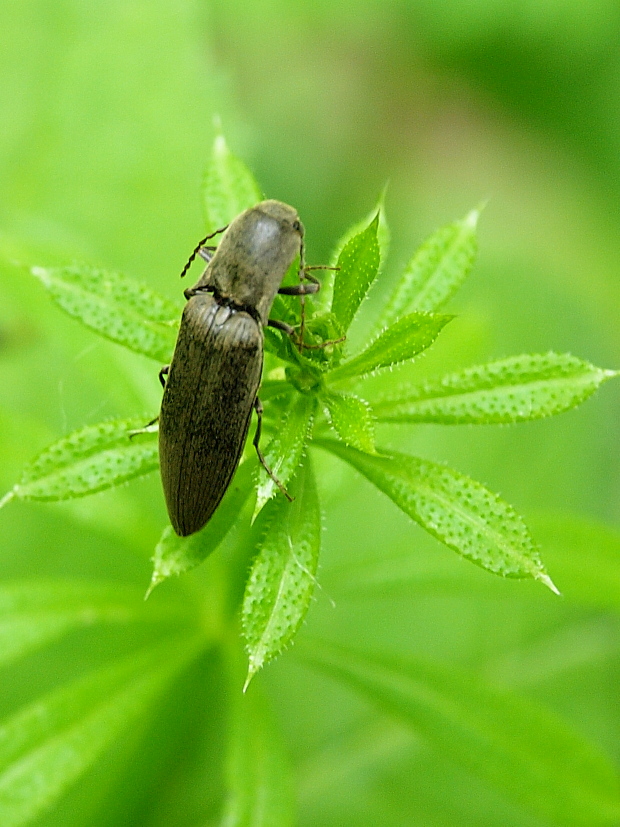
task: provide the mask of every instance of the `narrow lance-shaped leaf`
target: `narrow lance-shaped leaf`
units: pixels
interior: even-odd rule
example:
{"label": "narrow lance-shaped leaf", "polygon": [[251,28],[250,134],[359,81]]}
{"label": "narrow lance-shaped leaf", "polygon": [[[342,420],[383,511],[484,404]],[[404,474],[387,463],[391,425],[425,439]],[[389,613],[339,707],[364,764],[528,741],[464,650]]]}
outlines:
{"label": "narrow lance-shaped leaf", "polygon": [[454,317],[450,315],[444,315],[425,313],[412,313],[400,319],[381,333],[363,352],[331,371],[328,377],[329,381],[338,381],[366,374],[410,360],[433,344],[444,326]]}
{"label": "narrow lance-shaped leaf", "polygon": [[236,662],[242,659],[236,656],[229,692],[229,716],[226,770],[227,794],[221,827],[291,827],[294,823],[294,801],[292,772],[281,736],[271,715],[260,687],[254,684],[250,692],[242,693],[243,680]]}
{"label": "narrow lance-shaped leaf", "polygon": [[476,229],[480,211],[475,209],[463,219],[440,229],[429,238],[416,252],[407,265],[393,293],[381,315],[380,324],[384,326],[391,323],[404,314],[414,311],[433,312],[442,307],[452,296],[460,286],[471,270],[477,253]]}
{"label": "narrow lance-shaped leaf", "polygon": [[144,424],[144,420],[130,419],[109,421],[83,428],[58,441],[41,453],[24,471],[22,478],[0,503],[1,506],[10,499],[53,501],[75,498],[101,491],[156,470],[159,464],[156,433],[146,433],[135,439],[130,439],[129,432]]}
{"label": "narrow lance-shaped leaf", "polygon": [[333,427],[345,444],[349,445],[367,453],[375,454],[374,431],[374,417],[370,404],[365,400],[352,394],[330,393],[325,395],[324,401],[328,411],[330,421]]}
{"label": "narrow lance-shaped leaf", "polygon": [[557,592],[542,564],[536,547],[523,520],[507,503],[477,482],[448,467],[407,455],[392,453],[380,456],[370,456],[332,440],[318,439],[315,442],[348,462],[395,502],[401,509],[430,533],[451,548],[492,573],[509,577],[533,577]]}
{"label": "narrow lance-shaped leaf", "polygon": [[343,330],[347,330],[377,273],[380,261],[380,254],[377,236],[379,212],[367,228],[347,242],[338,259],[339,270],[336,274],[333,293],[332,310]]}
{"label": "narrow lance-shaped leaf", "polygon": [[307,661],[353,687],[379,706],[409,726],[444,757],[455,762],[526,809],[552,823],[569,827],[612,827],[620,818],[620,794],[617,773],[609,759],[549,711],[535,703],[513,693],[485,684],[474,675],[457,669],[413,658],[378,656],[313,641],[304,641],[298,652]]}
{"label": "narrow lance-shaped leaf", "polygon": [[[301,462],[312,426],[317,404],[316,396],[310,394],[296,394],[291,400],[278,426],[276,433],[264,452],[265,463],[280,482],[285,487]],[[263,507],[279,488],[261,465],[259,471],[256,505],[254,513],[254,519]]]}
{"label": "narrow lance-shaped leaf", "polygon": [[165,528],[161,538],[155,549],[153,560],[154,568],[150,585],[147,594],[147,598],[157,585],[172,575],[179,575],[188,571],[202,563],[218,546],[238,519],[245,503],[253,487],[253,480],[256,470],[256,460],[250,459],[242,463],[235,475],[221,503],[205,527],[199,531],[187,537],[179,537],[170,525]]}
{"label": "narrow lance-shaped leaf", "polygon": [[140,283],[122,274],[94,268],[84,265],[52,268],[33,267],[32,272],[43,284],[57,304],[70,315],[101,335],[136,352],[150,357],[161,362],[169,361],[173,350],[180,311],[177,306]]}
{"label": "narrow lance-shaped leaf", "polygon": [[[377,230],[377,240],[379,245],[380,257],[379,269],[381,269],[388,256],[391,239],[391,235],[385,212],[384,204],[387,187],[387,183],[375,207],[360,221],[348,229],[338,241],[330,258],[330,264],[333,266],[337,265],[338,259],[343,249],[352,238],[362,232],[372,221],[378,213],[380,218]],[[321,312],[329,309],[332,303],[335,271],[326,271],[320,276],[321,284],[321,291],[313,297],[313,303]]]}
{"label": "narrow lance-shaped leaf", "polygon": [[203,193],[207,232],[212,232],[227,225],[239,214],[262,200],[261,191],[252,174],[241,160],[230,152],[223,135],[217,135],[214,142],[212,156],[204,176]]}
{"label": "narrow lance-shaped leaf", "polygon": [[5,665],[52,641],[57,639],[77,628],[99,624],[127,625],[136,622],[159,622],[171,620],[177,622],[191,615],[187,605],[160,601],[146,610],[139,591],[119,584],[103,584],[82,582],[51,581],[47,582],[27,581],[3,584],[0,588],[0,665]]}
{"label": "narrow lance-shaped leaf", "polygon": [[90,675],[38,699],[31,705],[20,710],[0,725],[0,823],[5,827],[17,827],[28,824],[51,808],[60,797],[97,759],[118,737],[147,712],[177,672],[199,651],[200,640],[173,639]]}
{"label": "narrow lance-shaped leaf", "polygon": [[295,499],[291,504],[281,494],[268,506],[269,512],[264,514],[266,529],[248,579],[242,607],[242,625],[249,655],[247,684],[255,673],[280,653],[293,638],[307,613],[314,589],[320,542],[321,520],[316,486],[309,459],[306,458],[291,487],[291,492]]}
{"label": "narrow lance-shaped leaf", "polygon": [[400,422],[433,422],[445,424],[486,424],[509,423],[540,418],[560,413],[578,405],[591,395],[606,380],[617,375],[616,371],[601,369],[568,354],[551,353],[544,354],[520,355],[450,374],[437,381],[407,389],[401,397],[395,396],[381,400],[375,405],[378,418],[385,421]]}

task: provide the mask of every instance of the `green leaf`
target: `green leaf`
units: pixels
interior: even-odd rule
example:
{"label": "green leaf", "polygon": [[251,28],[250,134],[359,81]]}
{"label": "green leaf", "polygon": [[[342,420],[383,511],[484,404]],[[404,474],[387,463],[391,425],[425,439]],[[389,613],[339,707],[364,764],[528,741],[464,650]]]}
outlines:
{"label": "green leaf", "polygon": [[366,374],[410,360],[433,344],[443,328],[454,316],[423,313],[413,313],[401,318],[386,329],[360,354],[331,371],[329,375],[329,381],[339,381]]}
{"label": "green leaf", "polygon": [[477,253],[477,242],[476,231],[480,210],[473,210],[463,219],[440,229],[429,238],[416,252],[407,265],[394,291],[381,315],[381,326],[390,324],[403,315],[412,311],[435,312],[446,303],[458,289],[471,270]]}
{"label": "green leaf", "polygon": [[147,594],[147,598],[157,585],[169,577],[182,574],[199,565],[216,549],[238,519],[251,490],[257,462],[250,458],[240,465],[221,503],[205,527],[199,531],[187,537],[179,537],[170,525],[165,528],[161,538],[155,549],[153,560],[154,568],[150,585]]}
{"label": "green leaf", "polygon": [[339,270],[336,275],[331,309],[345,332],[347,330],[378,271],[380,260],[380,254],[377,236],[379,214],[378,212],[372,222],[361,232],[347,242],[338,259]]}
{"label": "green leaf", "polygon": [[256,684],[246,694],[241,691],[243,680],[238,680],[238,669],[235,670],[228,694],[230,706],[226,768],[227,795],[221,827],[294,827],[294,801],[292,772],[281,736],[270,713],[264,695]]}
{"label": "green leaf", "polygon": [[431,534],[451,548],[492,573],[507,577],[533,577],[556,591],[540,560],[538,551],[521,517],[506,503],[479,483],[448,467],[403,454],[392,453],[379,456],[370,456],[333,440],[315,439],[315,443],[327,449],[353,466],[389,497],[407,514]]}
{"label": "green leaf", "polygon": [[33,267],[31,271],[42,283],[56,303],[70,315],[101,335],[136,352],[161,362],[169,362],[174,346],[180,312],[177,306],[140,283],[122,274],[94,268],[84,265],[52,268]]}
{"label": "green leaf", "polygon": [[304,641],[300,654],[305,660],[349,685],[410,727],[446,758],[460,765],[525,808],[553,823],[574,827],[612,827],[620,817],[620,797],[617,774],[609,759],[545,708],[516,694],[487,684],[468,672],[413,658],[378,656],[313,641]]}
{"label": "green leaf", "polygon": [[178,620],[188,615],[187,607],[169,603],[158,603],[146,611],[139,591],[120,584],[105,584],[57,581],[28,581],[3,584],[0,588],[0,667],[7,664],[79,627],[88,627],[98,623],[127,624],[138,621],[160,622],[170,618]]}
{"label": "green leaf", "polygon": [[320,543],[321,518],[316,485],[308,458],[295,477],[291,492],[295,498],[291,504],[281,495],[268,505],[269,510],[264,516],[267,528],[252,566],[244,597],[242,611],[242,625],[249,655],[249,665],[246,686],[256,672],[281,652],[293,638],[306,615],[314,590]]}
{"label": "green leaf", "polygon": [[407,389],[404,395],[379,400],[375,405],[378,418],[384,421],[399,422],[432,422],[446,424],[486,424],[509,423],[540,418],[560,413],[578,405],[591,395],[602,383],[618,374],[614,371],[600,369],[571,355],[551,353],[516,356],[447,375],[438,381]]}
{"label": "green leaf", "polygon": [[114,420],[83,428],[58,441],[44,451],[25,469],[21,481],[5,496],[0,505],[13,498],[28,500],[56,501],[79,497],[101,491],[156,470],[158,466],[157,434],[147,433],[132,441],[128,432],[144,424],[144,419],[130,419]]}
{"label": "green leaf", "polygon": [[344,443],[367,453],[376,454],[374,439],[374,417],[371,407],[367,401],[352,394],[330,393],[325,395],[324,400],[328,410],[330,422]]}
{"label": "green leaf", "polygon": [[[391,233],[387,222],[384,205],[387,188],[386,184],[375,207],[361,220],[347,230],[337,243],[330,258],[330,265],[336,266],[342,251],[348,242],[368,227],[379,212],[379,222],[377,230],[377,238],[379,246],[380,255],[379,272],[388,257],[391,239]],[[327,271],[320,276],[321,286],[320,292],[312,297],[314,304],[320,312],[326,311],[332,306],[333,290],[336,273],[332,271]]]}
{"label": "green leaf", "polygon": [[377,239],[379,244],[381,264],[387,260],[391,239],[390,230],[387,221],[384,204],[387,191],[387,183],[380,195],[375,207],[362,219],[347,230],[338,241],[330,258],[330,263],[335,266],[345,246],[356,236],[363,232],[379,213],[379,222],[377,230]]}
{"label": "green leaf", "polygon": [[241,160],[231,153],[222,135],[217,135],[214,141],[212,156],[205,173],[203,185],[203,195],[207,232],[212,232],[227,225],[239,214],[262,200],[261,191],[252,174]]}
{"label": "green leaf", "polygon": [[161,694],[174,676],[198,651],[198,642],[177,638],[158,645],[104,669],[98,670],[77,681],[41,697],[0,724],[0,823],[5,827],[16,827],[30,823],[53,806],[61,795],[85,772],[119,735],[146,713]]}
{"label": "green leaf", "polygon": [[[294,474],[302,459],[311,430],[317,405],[317,398],[311,394],[295,394],[291,399],[278,426],[277,431],[264,453],[266,464],[284,487],[285,487]],[[258,477],[257,500],[253,518],[254,520],[263,507],[274,495],[279,488],[261,465],[259,469]]]}

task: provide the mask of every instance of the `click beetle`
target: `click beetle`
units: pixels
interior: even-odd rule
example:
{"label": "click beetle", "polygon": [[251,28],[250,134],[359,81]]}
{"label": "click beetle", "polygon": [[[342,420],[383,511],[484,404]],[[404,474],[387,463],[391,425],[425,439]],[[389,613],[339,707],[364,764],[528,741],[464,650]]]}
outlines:
{"label": "click beetle", "polygon": [[[209,262],[197,284],[184,292],[187,299],[171,364],[159,372],[164,390],[159,421],[159,448],[161,477],[170,520],[176,533],[181,536],[190,535],[202,528],[214,513],[229,485],[239,462],[249,427],[253,408],[257,411],[258,421],[254,442],[259,458],[276,483],[283,488],[267,467],[259,448],[262,407],[257,395],[263,367],[263,326],[269,325],[293,335],[294,330],[288,325],[268,317],[277,292],[301,296],[317,292],[319,284],[304,267],[303,226],[295,209],[276,200],[266,200],[240,214],[228,227],[211,234],[197,246],[183,271],[183,276],[197,253]],[[280,287],[285,275],[298,254],[300,258],[300,284],[292,287]],[[224,233],[217,249],[203,246],[207,240],[220,232]]]}

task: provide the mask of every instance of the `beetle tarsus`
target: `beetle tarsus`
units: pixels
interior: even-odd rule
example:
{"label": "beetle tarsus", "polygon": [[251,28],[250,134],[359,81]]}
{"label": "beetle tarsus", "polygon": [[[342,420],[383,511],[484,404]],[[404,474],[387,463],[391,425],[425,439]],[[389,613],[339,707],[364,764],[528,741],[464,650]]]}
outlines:
{"label": "beetle tarsus", "polygon": [[130,440],[135,436],[145,433],[150,433],[149,428],[159,421],[159,415],[158,415],[141,428],[129,431],[128,434]]}
{"label": "beetle tarsus", "polygon": [[[170,367],[170,365],[165,365],[167,366],[162,367],[159,372],[159,380],[163,388],[165,388],[165,381],[164,376],[168,375]],[[156,421],[155,419],[153,422]],[[151,424],[153,423],[148,423]]]}
{"label": "beetle tarsus", "polygon": [[257,426],[253,441],[254,446],[259,460],[267,473],[277,486],[281,492],[289,502],[293,502],[294,498],[289,494],[284,486],[268,466],[260,449],[259,444],[262,427],[262,421],[263,407],[260,400],[257,396],[254,402],[254,407],[257,414]]}

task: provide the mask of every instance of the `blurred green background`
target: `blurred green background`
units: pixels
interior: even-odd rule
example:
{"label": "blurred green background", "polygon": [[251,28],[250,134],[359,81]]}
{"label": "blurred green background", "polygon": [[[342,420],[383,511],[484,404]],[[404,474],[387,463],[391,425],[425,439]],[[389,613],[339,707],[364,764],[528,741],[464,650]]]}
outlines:
{"label": "blurred green background", "polygon": [[[458,315],[432,352],[413,369],[418,377],[521,352],[570,351],[603,367],[620,368],[620,4],[615,0],[443,0],[242,0],[113,0],[85,3],[74,0],[0,1],[0,385],[0,483],[8,490],[25,462],[56,437],[109,416],[155,415],[160,395],[156,366],[94,336],[56,310],[24,265],[82,260],[135,275],[170,297],[182,298],[177,274],[203,230],[199,187],[219,115],[230,147],[251,166],[267,195],[296,205],[306,226],[310,262],[325,262],[340,233],[370,210],[387,180],[392,249],[383,277],[360,315],[358,335],[372,323],[372,314],[414,248],[433,230],[489,199],[480,223],[480,262],[450,309]],[[574,598],[560,561],[572,554],[574,572],[590,571],[600,558],[588,521],[620,522],[620,385],[611,383],[580,409],[555,419],[512,427],[385,429],[379,442],[445,461],[498,491],[526,517],[564,598],[556,598],[536,583],[503,582],[461,561],[427,537],[356,474],[316,454],[326,513],[321,584],[305,630],[319,636],[458,663],[548,705],[620,762],[619,621],[604,597]],[[452,825],[542,827],[540,822],[456,768],[355,696],[297,663],[292,649],[262,676],[298,777],[300,825]],[[221,689],[193,674],[179,690],[189,702],[161,712],[156,737],[146,739],[123,781],[110,766],[99,766],[44,824],[214,824],[221,795]],[[158,479],[148,478],[116,491],[64,505],[12,504],[0,514],[0,572],[3,579],[70,577],[148,583],[150,554],[166,521]],[[81,640],[2,675],[1,715],[93,657],[93,641]],[[347,589],[352,567],[386,559],[414,566],[409,582],[396,588]],[[199,590],[207,575],[201,569],[180,583],[161,587]],[[605,534],[611,571],[618,572],[618,538]],[[163,775],[156,808],[148,790]],[[119,643],[105,640],[96,644],[98,655]],[[554,569],[554,542],[564,547]],[[217,674],[217,664],[203,664],[204,674]],[[569,524],[570,543],[557,532]]]}

